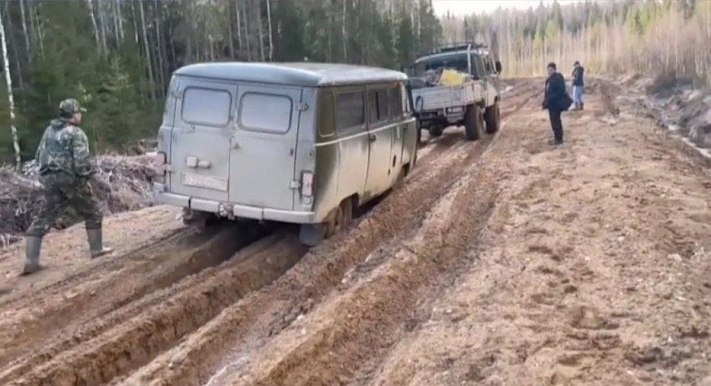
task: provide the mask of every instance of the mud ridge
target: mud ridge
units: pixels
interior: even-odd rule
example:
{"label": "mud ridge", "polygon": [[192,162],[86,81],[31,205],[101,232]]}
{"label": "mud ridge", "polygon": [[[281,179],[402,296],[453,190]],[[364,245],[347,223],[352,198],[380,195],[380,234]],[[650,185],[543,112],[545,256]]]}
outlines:
{"label": "mud ridge", "polygon": [[[194,228],[181,228],[157,240],[141,245],[125,254],[121,256],[101,260],[96,264],[88,266],[88,269],[78,271],[58,281],[51,282],[46,285],[36,287],[34,292],[42,292],[44,297],[48,291],[52,292],[62,287],[72,287],[76,282],[80,282],[100,271],[112,271],[124,264],[124,260],[142,260],[150,257],[160,251],[164,251],[167,248],[184,248],[204,240],[205,236],[198,234],[198,230]],[[10,295],[0,298],[0,307],[7,307],[19,302],[29,302],[25,293],[21,294],[11,293]]]}
{"label": "mud ridge", "polygon": [[[0,382],[8,381],[20,375],[25,375],[11,384],[15,385],[44,383],[48,381],[87,384],[105,383],[150,361],[155,355],[171,347],[186,334],[198,328],[218,314],[221,310],[246,294],[267,284],[279,276],[297,261],[305,252],[291,233],[280,232],[247,247],[222,266],[205,270],[175,285],[125,309],[121,309],[54,346],[0,373]],[[201,259],[210,259],[218,249],[214,245],[197,256]],[[221,244],[238,238],[231,234],[219,240]],[[242,244],[248,244],[251,240],[242,239]]]}
{"label": "mud ridge", "polygon": [[[108,260],[104,263],[45,287],[33,291],[29,294],[25,292],[10,300],[3,308],[21,309],[25,308],[36,309],[33,315],[18,319],[7,315],[0,323],[0,338],[5,348],[0,354],[0,366],[8,365],[8,360],[24,354],[39,342],[54,338],[60,332],[67,333],[67,327],[80,326],[87,321],[105,314],[118,304],[124,304],[162,286],[168,285],[192,272],[190,267],[181,267],[182,264],[194,259],[193,255],[205,252],[205,246],[213,245],[209,234],[193,234],[191,230],[182,230],[161,240],[158,245],[139,250],[114,261]],[[160,259],[171,260],[172,264],[160,274],[154,274],[155,281],[141,281],[135,286],[131,286],[131,277],[146,274],[145,267],[151,264],[161,266],[155,262]],[[175,245],[169,244],[184,234],[185,238]],[[126,269],[126,261],[136,259],[135,265],[129,265]],[[75,283],[83,278],[84,283]],[[19,331],[11,326],[20,327]],[[198,247],[187,247],[192,244]],[[162,253],[156,252],[162,248]]]}

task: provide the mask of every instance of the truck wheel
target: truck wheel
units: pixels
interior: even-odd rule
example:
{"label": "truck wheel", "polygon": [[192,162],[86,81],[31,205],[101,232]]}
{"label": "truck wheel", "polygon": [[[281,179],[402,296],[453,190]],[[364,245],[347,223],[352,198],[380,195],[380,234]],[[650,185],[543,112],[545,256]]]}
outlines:
{"label": "truck wheel", "polygon": [[499,130],[500,126],[500,111],[498,101],[495,104],[486,109],[484,116],[486,123],[486,134],[494,134]]}
{"label": "truck wheel", "polygon": [[417,136],[417,144],[422,143],[421,135],[422,131],[423,130],[419,127],[416,128]]}
{"label": "truck wheel", "polygon": [[433,126],[429,128],[429,131],[430,137],[434,137],[433,138],[441,136],[443,133],[443,127],[439,126]]}
{"label": "truck wheel", "polygon": [[465,120],[464,122],[466,138],[470,141],[478,141],[481,137],[481,132],[484,125],[484,120],[483,115],[481,109],[478,105],[474,104],[468,106],[465,114]]}

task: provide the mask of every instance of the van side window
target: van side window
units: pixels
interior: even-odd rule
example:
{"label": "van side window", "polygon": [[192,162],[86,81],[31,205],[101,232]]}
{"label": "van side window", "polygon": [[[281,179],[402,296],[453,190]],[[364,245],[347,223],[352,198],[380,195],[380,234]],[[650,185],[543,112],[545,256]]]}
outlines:
{"label": "van side window", "polygon": [[388,99],[389,115],[389,119],[396,120],[402,117],[403,113],[403,106],[402,101],[401,92],[399,87],[388,88]]}
{"label": "van side window", "polygon": [[247,130],[268,132],[270,133],[283,134],[289,131],[291,124],[293,105],[292,101],[288,96],[267,94],[251,92],[247,92],[241,96],[239,114],[240,126]]}
{"label": "van side window", "polygon": [[382,89],[378,89],[376,90],[370,90],[368,94],[369,116],[369,122],[374,123],[381,122],[387,119],[387,101],[386,90]]}
{"label": "van side window", "polygon": [[334,107],[334,97],[332,91],[325,91],[321,90],[319,94],[318,108],[317,112],[318,116],[317,126],[318,124],[318,132],[321,137],[331,137],[334,133],[334,124],[335,120]]}
{"label": "van side window", "polygon": [[337,95],[336,100],[336,124],[337,130],[345,130],[361,126],[365,123],[364,100],[364,95],[362,91],[356,92],[348,92]]}
{"label": "van side window", "polygon": [[222,90],[192,87],[187,87],[184,92],[181,110],[181,117],[182,121],[192,124],[219,127],[224,127],[229,123],[232,101],[232,97],[228,91]]}
{"label": "van side window", "polygon": [[386,89],[375,89],[369,91],[368,95],[369,117],[369,123],[377,123],[385,121],[388,119],[388,98]]}

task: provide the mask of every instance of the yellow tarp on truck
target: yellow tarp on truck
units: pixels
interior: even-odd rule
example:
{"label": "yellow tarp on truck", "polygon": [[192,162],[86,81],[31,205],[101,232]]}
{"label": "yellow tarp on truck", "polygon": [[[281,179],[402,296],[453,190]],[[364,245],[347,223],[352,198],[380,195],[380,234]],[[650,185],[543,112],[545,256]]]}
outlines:
{"label": "yellow tarp on truck", "polygon": [[468,74],[462,73],[454,70],[444,69],[441,74],[439,81],[439,84],[446,86],[450,86],[461,85],[469,80]]}

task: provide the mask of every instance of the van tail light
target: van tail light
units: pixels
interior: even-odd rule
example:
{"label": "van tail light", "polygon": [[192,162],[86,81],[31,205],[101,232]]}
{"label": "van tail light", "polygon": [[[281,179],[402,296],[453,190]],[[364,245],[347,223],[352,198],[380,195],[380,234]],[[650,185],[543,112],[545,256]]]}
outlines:
{"label": "van tail light", "polygon": [[310,172],[303,172],[302,175],[301,188],[301,192],[302,196],[307,197],[313,197],[315,189],[315,183],[316,183],[314,174]]}

